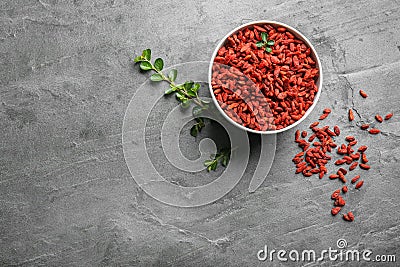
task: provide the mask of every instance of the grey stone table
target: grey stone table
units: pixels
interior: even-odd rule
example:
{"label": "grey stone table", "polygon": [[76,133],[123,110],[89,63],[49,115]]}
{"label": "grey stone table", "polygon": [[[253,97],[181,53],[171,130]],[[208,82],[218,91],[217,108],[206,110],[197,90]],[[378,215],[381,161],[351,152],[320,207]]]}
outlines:
{"label": "grey stone table", "polygon": [[[272,249],[320,250],[335,247],[338,238],[344,238],[351,249],[370,249],[376,254],[398,254],[400,241],[399,209],[400,101],[400,5],[398,1],[266,1],[131,1],[114,0],[100,1],[55,1],[51,0],[23,1],[8,0],[0,2],[0,138],[0,266],[276,266],[280,261],[260,262],[256,253],[266,245]],[[179,63],[209,60],[216,44],[229,31],[240,24],[259,19],[268,19],[284,22],[299,29],[312,41],[321,57],[325,79],[320,101],[310,117],[297,128],[303,129],[327,107],[333,110],[326,123],[340,125],[344,133],[353,134],[369,147],[368,154],[372,168],[365,176],[365,188],[348,196],[349,208],[356,213],[356,221],[351,224],[329,214],[332,204],[330,194],[339,185],[327,179],[295,175],[291,157],[299,150],[293,142],[294,129],[278,135],[276,156],[271,171],[262,185],[255,193],[249,195],[247,188],[258,159],[260,137],[250,134],[252,152],[245,176],[229,194],[212,204],[196,208],[178,208],[162,204],[147,195],[132,179],[124,160],[121,137],[123,117],[129,101],[139,86],[147,79],[130,60],[148,46],[170,66]],[[346,121],[346,112],[351,106],[357,110],[356,122],[372,120],[376,113],[395,112],[393,119],[379,126],[384,134],[371,136]],[[222,170],[209,174],[204,171],[196,175],[182,174],[167,169],[164,174],[176,182],[186,186],[205,184],[218,176]],[[159,116],[163,111],[161,106],[148,123],[146,140],[152,160],[157,162],[160,143],[158,132]],[[186,154],[197,152],[197,143],[182,130],[182,149]],[[323,261],[323,265],[361,266],[366,263],[352,263]],[[367,91],[370,97],[364,100],[357,96],[359,88]],[[286,263],[298,266],[307,263]],[[387,262],[381,266],[395,266]],[[308,263],[314,267],[320,263]]]}

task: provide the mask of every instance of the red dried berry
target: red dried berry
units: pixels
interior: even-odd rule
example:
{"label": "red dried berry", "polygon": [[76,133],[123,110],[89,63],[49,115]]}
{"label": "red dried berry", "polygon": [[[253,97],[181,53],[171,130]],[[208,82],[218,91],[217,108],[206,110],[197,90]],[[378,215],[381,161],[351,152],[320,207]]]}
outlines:
{"label": "red dried berry", "polygon": [[368,96],[365,91],[361,90],[359,91],[360,95],[364,98],[367,98]]}
{"label": "red dried berry", "polygon": [[357,182],[360,177],[360,175],[356,175],[353,179],[352,177],[351,183],[353,184]]}
{"label": "red dried berry", "polygon": [[319,122],[317,121],[315,122],[314,122],[309,126],[311,129],[317,126],[318,126]]}
{"label": "red dried berry", "polygon": [[[338,196],[334,203],[335,206],[345,206],[346,203],[344,199],[340,196]],[[340,192],[340,189],[339,190]]]}
{"label": "red dried berry", "polygon": [[349,170],[351,171],[355,169],[358,165],[358,162],[354,162],[350,165]]}
{"label": "red dried berry", "polygon": [[340,135],[340,129],[336,124],[334,127],[334,131],[337,137],[338,136]]}
{"label": "red dried berry", "polygon": [[361,188],[364,182],[362,179],[361,181],[360,181],[355,185],[355,189],[357,189]]}
{"label": "red dried berry", "polygon": [[354,115],[352,109],[349,109],[348,115],[349,121],[353,121],[354,119]]}
{"label": "red dried berry", "polygon": [[367,170],[371,169],[370,168],[370,166],[366,164],[360,163],[359,165],[362,169]]}
{"label": "red dried berry", "polygon": [[346,151],[349,156],[351,154],[355,151],[351,148],[353,147],[349,144],[347,147]]}
{"label": "red dried berry", "polygon": [[328,177],[331,179],[335,179],[339,178],[339,175],[335,174],[332,174]]}
{"label": "red dried berry", "polygon": [[342,188],[342,192],[345,193],[349,192],[348,191],[348,187],[347,186],[343,186]]}
{"label": "red dried berry", "polygon": [[365,153],[364,153],[361,158],[362,158],[362,163],[367,163],[368,161],[368,160]]}
{"label": "red dried berry", "polygon": [[334,207],[333,209],[332,207],[331,213],[334,217],[336,215],[340,212],[341,208],[341,207]]}
{"label": "red dried berry", "polygon": [[382,123],[383,122],[383,118],[378,114],[376,116],[375,114],[375,118],[378,122]]}
{"label": "red dried berry", "polygon": [[295,141],[299,140],[300,136],[300,130],[296,130],[295,135]]}
{"label": "red dried berry", "polygon": [[385,120],[389,120],[393,115],[393,113],[390,113],[385,116]]}
{"label": "red dried berry", "polygon": [[343,160],[345,160],[346,164],[351,164],[353,160],[350,156],[345,156],[344,155]]}
{"label": "red dried berry", "polygon": [[350,154],[350,157],[354,160],[352,161],[357,160],[360,158],[360,152],[359,154],[358,152],[354,154]]}
{"label": "red dried berry", "polygon": [[359,127],[363,130],[365,130],[369,128],[369,124],[363,124]]}
{"label": "red dried berry", "polygon": [[359,147],[358,152],[365,152],[363,151],[367,150],[368,147],[364,145],[364,146]]}
{"label": "red dried berry", "polygon": [[357,144],[357,140],[353,140],[355,141],[352,141],[348,144],[349,146],[353,146]]}
{"label": "red dried berry", "polygon": [[347,214],[349,219],[351,220],[349,221],[354,221],[355,217],[353,213],[352,212],[348,212]]}
{"label": "red dried berry", "polygon": [[340,173],[341,171],[345,176],[347,174],[347,170],[346,170],[343,168],[339,168]]}
{"label": "red dried berry", "polygon": [[323,120],[330,114],[326,113],[324,114],[322,114],[319,118],[319,120]]}
{"label": "red dried berry", "polygon": [[370,129],[369,132],[371,134],[379,134],[381,131],[379,129],[373,128],[374,129]]}
{"label": "red dried berry", "polygon": [[331,196],[332,199],[336,200],[340,195],[341,190],[339,189],[338,189],[334,191]]}
{"label": "red dried berry", "polygon": [[348,182],[347,181],[344,175],[341,171],[338,171],[337,173],[339,177],[340,180],[344,183]]}
{"label": "red dried berry", "polygon": [[345,163],[347,161],[343,159],[338,159],[335,163],[335,165],[341,165]]}

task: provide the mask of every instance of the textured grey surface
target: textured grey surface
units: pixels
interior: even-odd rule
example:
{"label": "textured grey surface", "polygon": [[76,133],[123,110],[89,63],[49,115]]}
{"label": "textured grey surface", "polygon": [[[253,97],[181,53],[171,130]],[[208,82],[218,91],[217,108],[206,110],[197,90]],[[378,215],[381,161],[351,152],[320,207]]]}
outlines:
{"label": "textured grey surface", "polygon": [[[198,1],[194,2],[170,1],[52,1],[48,0],[26,1],[0,1],[0,180],[0,265],[37,266],[149,266],[235,266],[278,265],[278,261],[259,263],[255,253],[266,244],[271,248],[319,250],[336,246],[337,238],[345,238],[351,248],[370,248],[376,254],[398,254],[400,241],[399,175],[400,101],[399,85],[400,75],[400,5],[398,1],[333,1],[325,4],[320,1]],[[355,223],[347,223],[328,214],[331,207],[330,193],[338,187],[338,183],[295,175],[291,159],[298,149],[292,141],[295,129],[278,135],[278,148],[272,169],[263,185],[253,194],[248,194],[247,187],[257,162],[259,147],[257,136],[251,135],[253,153],[245,175],[237,187],[226,196],[213,204],[199,208],[185,209],[166,206],[147,196],[131,178],[122,154],[121,131],[124,112],[137,87],[147,79],[131,63],[132,57],[148,46],[169,65],[198,60],[209,60],[215,46],[228,31],[242,23],[259,19],[270,19],[284,22],[297,28],[313,42],[321,58],[325,80],[320,102],[313,113],[299,128],[305,128],[326,106],[334,110],[326,123],[340,125],[344,134],[353,134],[370,147],[368,153],[372,168],[365,176],[366,183],[361,191],[349,195],[349,207],[356,215]],[[346,121],[346,110],[353,106],[358,110],[356,120],[373,121],[374,114],[392,111],[396,114],[393,119],[379,126],[385,133],[371,137]],[[159,142],[156,134],[157,116],[153,116],[149,126],[148,144],[156,146]],[[200,184],[209,182],[208,174],[203,173],[186,181],[184,176],[176,178],[183,184]],[[182,132],[184,151],[196,151],[196,145]],[[371,96],[365,100],[358,96],[358,89],[364,89]],[[325,266],[349,264],[325,262]],[[174,171],[164,173],[174,180]],[[157,162],[158,155],[150,153]]]}

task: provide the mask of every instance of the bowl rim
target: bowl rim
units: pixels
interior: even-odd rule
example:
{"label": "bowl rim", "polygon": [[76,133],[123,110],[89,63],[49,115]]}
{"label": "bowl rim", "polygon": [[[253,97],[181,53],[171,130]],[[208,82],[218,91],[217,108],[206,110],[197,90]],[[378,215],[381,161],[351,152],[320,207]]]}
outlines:
{"label": "bowl rim", "polygon": [[[232,30],[222,38],[216,47],[212,55],[209,67],[208,77],[209,89],[212,99],[217,108],[228,121],[237,127],[248,132],[259,134],[274,134],[283,132],[292,128],[296,126],[306,119],[315,107],[320,97],[321,93],[323,78],[321,63],[317,52],[312,44],[301,32],[294,28],[284,23],[268,20],[256,20],[241,25],[237,27]],[[261,131],[248,128],[232,120],[225,112],[221,107],[218,102],[213,92],[211,83],[212,79],[212,67],[216,56],[219,50],[228,38],[236,32],[245,27],[258,24],[271,24],[275,26],[281,26],[286,28],[298,38],[305,42],[311,49],[312,53],[315,57],[319,71],[319,77],[317,81],[316,85],[318,89],[316,96],[314,98],[313,103],[302,117],[294,123],[284,128],[278,130],[268,131]]]}

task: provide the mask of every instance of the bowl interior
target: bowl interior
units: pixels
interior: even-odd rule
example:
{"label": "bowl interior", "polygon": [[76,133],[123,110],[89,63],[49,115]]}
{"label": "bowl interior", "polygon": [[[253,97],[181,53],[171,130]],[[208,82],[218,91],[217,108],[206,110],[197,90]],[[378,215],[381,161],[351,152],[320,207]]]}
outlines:
{"label": "bowl interior", "polygon": [[[282,132],[290,129],[301,123],[312,111],[316,105],[320,96],[321,92],[322,82],[323,79],[322,74],[321,64],[319,58],[315,49],[309,40],[302,34],[297,30],[290,26],[276,21],[260,20],[262,21],[255,21],[244,24],[234,29],[225,36],[219,43],[214,51],[210,62],[208,80],[210,93],[212,97],[214,103],[223,116],[230,122],[236,126],[246,131],[261,134],[274,134]],[[313,104],[312,104],[301,118],[292,124],[284,128],[278,130],[264,131],[260,131],[248,128],[232,120],[225,112],[220,106],[215,96],[211,85],[212,77],[212,69],[214,62],[214,60],[220,48],[224,45],[227,38],[242,29],[252,25],[264,25],[268,24],[279,27],[284,27],[297,38],[303,41],[311,50],[311,58],[316,62],[316,66],[319,71],[319,75],[316,84],[318,90],[314,98]]]}

